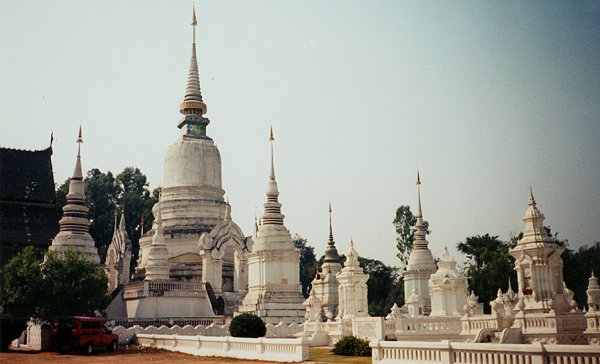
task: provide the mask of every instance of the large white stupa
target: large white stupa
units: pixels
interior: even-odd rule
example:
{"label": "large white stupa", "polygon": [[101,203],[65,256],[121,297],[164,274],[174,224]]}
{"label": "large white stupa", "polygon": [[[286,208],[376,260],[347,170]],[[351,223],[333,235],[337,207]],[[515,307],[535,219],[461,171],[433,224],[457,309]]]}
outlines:
{"label": "large white stupa", "polygon": [[215,142],[206,134],[210,120],[206,117],[207,107],[201,92],[196,51],[196,15],[194,10],[192,21],[193,31],[192,52],[185,95],[180,107],[180,112],[183,116],[177,125],[183,135],[167,149],[164,161],[164,174],[160,200],[153,209],[154,217],[158,220],[154,227],[140,238],[140,251],[134,277],[135,281],[154,281],[152,285],[168,291],[159,293],[165,296],[190,297],[188,302],[210,300],[211,310],[207,310],[205,304],[189,304],[189,309],[166,308],[175,301],[164,298],[155,300],[157,305],[165,307],[151,311],[139,309],[145,299],[128,292],[126,286],[124,298],[128,301],[126,315],[133,318],[142,315],[160,316],[168,314],[172,316],[210,316],[214,314],[232,314],[246,293],[247,283],[246,256],[252,244],[251,238],[245,237],[238,225],[233,222],[230,214],[231,206],[225,201],[221,175],[221,157]]}

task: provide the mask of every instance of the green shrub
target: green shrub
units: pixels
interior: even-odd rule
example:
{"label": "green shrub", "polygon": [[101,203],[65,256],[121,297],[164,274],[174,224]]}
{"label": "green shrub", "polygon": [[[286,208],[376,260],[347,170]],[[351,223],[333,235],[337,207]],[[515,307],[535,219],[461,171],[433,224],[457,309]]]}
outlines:
{"label": "green shrub", "polygon": [[236,337],[243,337],[254,338],[263,337],[266,333],[266,326],[264,322],[257,316],[249,313],[243,313],[239,315],[234,317],[230,324],[229,329],[231,336]]}
{"label": "green shrub", "polygon": [[367,340],[360,339],[353,336],[345,336],[335,343],[333,350],[332,350],[334,354],[338,355],[355,356],[371,356],[371,349]]}

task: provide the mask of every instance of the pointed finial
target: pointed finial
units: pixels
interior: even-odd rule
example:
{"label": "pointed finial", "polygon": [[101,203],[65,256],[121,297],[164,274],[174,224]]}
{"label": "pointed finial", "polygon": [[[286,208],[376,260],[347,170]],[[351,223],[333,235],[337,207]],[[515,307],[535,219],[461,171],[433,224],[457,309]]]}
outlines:
{"label": "pointed finial", "polygon": [[52,147],[54,139],[53,132],[53,130],[51,130],[50,145],[50,147]]}
{"label": "pointed finial", "polygon": [[144,234],[144,216],[142,212],[140,223],[141,228],[141,232],[140,236],[143,236]]}
{"label": "pointed finial", "polygon": [[192,21],[191,25],[193,26],[193,44],[197,43],[195,41],[196,35],[195,28],[197,24],[197,20],[195,11],[195,7],[193,7],[193,12]]}
{"label": "pointed finial", "polygon": [[80,125],[78,134],[78,138],[76,142],[78,143],[78,155],[76,156],[80,157],[80,147],[82,142],[83,144],[82,133],[82,126]]}
{"label": "pointed finial", "polygon": [[421,204],[420,187],[421,183],[420,174],[418,170],[417,172],[417,182],[416,182],[418,189],[418,216],[416,217],[423,217]]}
{"label": "pointed finial", "polygon": [[354,242],[351,236],[350,246],[351,244],[351,249],[354,249]]}
{"label": "pointed finial", "polygon": [[530,193],[529,204],[533,205],[537,204],[536,203],[532,190],[532,188],[530,185]]}
{"label": "pointed finial", "polygon": [[273,129],[271,126],[270,130],[270,134],[269,138],[271,145],[271,173],[270,177],[273,181],[275,179],[274,164],[274,145],[273,147],[274,142]]}
{"label": "pointed finial", "polygon": [[333,240],[332,223],[332,211],[331,202],[329,202],[329,210],[328,208],[329,214],[329,242],[332,243],[333,243],[334,238]]}

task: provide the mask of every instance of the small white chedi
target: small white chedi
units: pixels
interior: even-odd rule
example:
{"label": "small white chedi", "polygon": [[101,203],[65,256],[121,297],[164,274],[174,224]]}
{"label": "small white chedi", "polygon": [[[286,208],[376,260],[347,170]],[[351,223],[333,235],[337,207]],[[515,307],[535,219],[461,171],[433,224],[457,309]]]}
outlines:
{"label": "small white chedi", "polygon": [[284,224],[284,216],[281,212],[281,204],[278,200],[279,193],[275,175],[273,148],[274,138],[272,128],[270,132],[271,152],[271,169],[266,196],[267,200],[264,205],[264,214],[253,239],[254,243],[252,251],[248,256],[248,291],[239,308],[239,312],[246,312],[255,314],[262,318],[266,323],[298,323],[304,320],[305,312],[302,304],[304,300],[299,279],[299,253],[296,249],[290,234]]}
{"label": "small white chedi", "polygon": [[446,247],[441,259],[437,262],[438,270],[430,276],[429,283],[429,293],[431,297],[431,310],[430,317],[461,317],[464,313],[463,308],[467,301],[467,280],[464,276],[456,267],[457,263],[450,255]]}
{"label": "small white chedi", "polygon": [[69,183],[69,191],[66,197],[67,201],[63,209],[63,216],[59,222],[60,228],[49,249],[60,253],[69,248],[82,253],[93,263],[99,264],[100,260],[95,243],[89,232],[90,221],[88,217],[88,213],[89,209],[86,205],[86,200],[81,163],[81,155],[82,131],[80,126],[77,142],[78,148],[76,162],[74,171]]}
{"label": "small white chedi", "polygon": [[329,204],[329,238],[325,252],[323,263],[321,267],[321,271],[316,273],[311,285],[310,296],[304,303],[307,308],[307,319],[312,321],[319,320],[326,320],[338,317],[339,295],[339,282],[337,276],[342,270],[340,259],[335,243],[333,235],[332,220],[332,211],[331,204]]}
{"label": "small white chedi", "polygon": [[419,173],[417,173],[418,201],[418,211],[416,216],[415,237],[406,269],[403,273],[405,298],[405,303],[402,310],[412,317],[428,315],[431,309],[431,300],[429,292],[429,281],[430,277],[436,270],[436,264],[428,245],[426,238],[427,231],[424,225],[421,201],[420,189],[421,181]]}
{"label": "small white chedi", "polygon": [[362,268],[359,265],[358,254],[354,248],[354,243],[351,239],[351,246],[350,250],[346,256],[346,260],[345,265],[337,276],[339,283],[339,306],[338,319],[353,319],[361,317],[368,317],[368,293],[367,282],[369,275],[364,273]]}

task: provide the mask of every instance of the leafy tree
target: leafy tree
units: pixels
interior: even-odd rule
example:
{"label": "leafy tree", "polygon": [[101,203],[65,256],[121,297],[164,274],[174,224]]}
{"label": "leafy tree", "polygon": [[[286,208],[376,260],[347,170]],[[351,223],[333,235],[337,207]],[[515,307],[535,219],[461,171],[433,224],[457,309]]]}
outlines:
{"label": "leafy tree", "polygon": [[109,298],[107,291],[108,279],[104,269],[89,261],[82,253],[68,249],[62,254],[50,250],[46,255],[46,260],[42,266],[42,270],[45,299],[41,313],[41,317],[52,317],[68,315],[93,315],[98,311],[103,310],[109,303]]}
{"label": "leafy tree", "polygon": [[88,172],[86,178],[84,179],[85,191],[89,209],[89,217],[91,221],[90,230],[90,234],[94,239],[100,255],[103,262],[108,246],[111,241],[114,229],[114,212],[122,194],[122,190],[110,170],[106,174],[95,168]]}
{"label": "leafy tree", "polygon": [[3,272],[2,303],[6,310],[14,317],[32,317],[49,318],[67,315],[92,315],[98,311],[103,309],[109,304],[109,298],[106,292],[107,280],[105,270],[91,262],[81,253],[68,249],[63,253],[59,254],[53,251],[49,251],[44,262],[34,253],[33,247],[27,247],[7,264]]}
{"label": "leafy tree", "polygon": [[300,253],[300,279],[302,287],[302,294],[306,299],[309,295],[309,291],[310,293],[312,279],[313,279],[317,270],[317,263],[316,258],[314,252],[314,247],[307,245],[307,240],[296,234],[293,238],[294,243],[296,248]]}
{"label": "leafy tree", "polygon": [[7,263],[2,271],[2,290],[1,301],[6,314],[18,318],[26,318],[32,315],[39,315],[43,302],[42,277],[42,273],[40,268],[41,258],[36,252],[33,246],[27,246]]}
{"label": "leafy tree", "polygon": [[505,291],[508,289],[508,280],[510,279],[512,287],[516,289],[516,273],[514,270],[514,259],[508,252],[510,248],[514,247],[516,243],[516,239],[512,239],[510,243],[502,241],[496,236],[492,236],[486,234],[469,237],[464,241],[458,244],[458,250],[467,256],[469,260],[466,264],[466,275],[468,279],[469,289],[479,295],[479,299],[484,305],[484,312],[490,313],[489,301],[496,298],[498,287]]}
{"label": "leafy tree", "polygon": [[130,167],[126,167],[116,178],[123,191],[121,199],[124,203],[125,210],[126,228],[132,243],[132,261],[130,266],[134,269],[139,253],[139,241],[142,230],[140,224],[143,215],[144,224],[143,231],[148,231],[151,227],[153,221],[152,208],[158,200],[158,190],[156,189],[151,193],[148,188],[149,184],[145,175],[137,168]]}
{"label": "leafy tree", "polygon": [[[393,223],[396,229],[397,237],[397,247],[398,251],[397,256],[400,260],[403,266],[407,265],[409,255],[411,251],[415,237],[414,235],[416,230],[415,226],[416,224],[417,218],[411,211],[409,205],[401,205],[396,211],[396,215]],[[429,225],[428,221],[423,221],[427,234],[430,234]]]}
{"label": "leafy tree", "polygon": [[600,276],[600,242],[596,242],[591,247],[585,246],[581,247],[576,251],[567,249],[563,254],[563,262],[564,266],[563,273],[564,280],[568,288],[574,292],[574,298],[580,307],[587,305],[587,296],[586,292],[588,285],[588,280],[593,270],[595,276]]}
{"label": "leafy tree", "polygon": [[369,274],[369,280],[367,281],[369,314],[373,316],[384,316],[388,314],[390,309],[396,301],[400,305],[404,302],[403,291],[403,282],[400,278],[397,268],[388,266],[378,260],[361,257],[359,257],[359,264],[363,269],[366,274]]}

